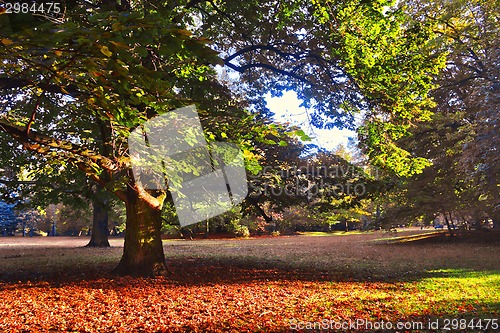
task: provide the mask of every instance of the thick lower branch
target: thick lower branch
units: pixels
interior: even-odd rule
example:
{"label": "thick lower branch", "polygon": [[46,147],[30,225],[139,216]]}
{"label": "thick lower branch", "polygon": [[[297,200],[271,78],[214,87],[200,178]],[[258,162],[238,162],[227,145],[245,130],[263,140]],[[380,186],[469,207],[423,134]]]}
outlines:
{"label": "thick lower branch", "polygon": [[[46,154],[53,148],[58,149],[91,161],[103,169],[110,171],[115,171],[119,168],[112,160],[82,146],[56,139],[39,133],[35,131],[30,131],[27,133],[23,127],[18,126],[11,124],[5,119],[0,119],[0,129],[21,143],[28,149],[42,154]],[[73,157],[77,160],[79,158]]]}
{"label": "thick lower branch", "polygon": [[[91,166],[96,166],[113,173],[119,169],[110,159],[95,153],[83,147],[69,143],[60,141],[38,133],[33,131],[26,132],[23,128],[10,124],[5,119],[0,119],[0,129],[22,144],[26,149],[42,155],[46,155],[54,151],[50,148],[62,149],[58,153],[62,159],[75,164],[81,170],[85,172],[90,178],[102,186],[107,188],[107,181],[100,178],[98,173]],[[125,203],[127,199],[126,193],[121,190],[109,190]]]}

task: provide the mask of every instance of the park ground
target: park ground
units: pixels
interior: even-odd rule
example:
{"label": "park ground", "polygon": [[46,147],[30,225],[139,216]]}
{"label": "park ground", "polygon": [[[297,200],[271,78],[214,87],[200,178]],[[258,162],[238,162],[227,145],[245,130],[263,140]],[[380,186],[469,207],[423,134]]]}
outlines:
{"label": "park ground", "polygon": [[169,268],[169,275],[150,279],[114,276],[109,273],[120,259],[123,239],[111,239],[112,248],[98,249],[83,247],[89,239],[64,237],[0,238],[0,332],[259,332],[380,331],[384,328],[399,327],[398,332],[470,332],[499,331],[494,329],[500,315],[500,233],[495,231],[471,233],[452,238],[445,233],[426,230],[409,230],[391,234],[381,231],[366,233],[314,233],[302,235],[242,239],[164,240],[164,246]]}

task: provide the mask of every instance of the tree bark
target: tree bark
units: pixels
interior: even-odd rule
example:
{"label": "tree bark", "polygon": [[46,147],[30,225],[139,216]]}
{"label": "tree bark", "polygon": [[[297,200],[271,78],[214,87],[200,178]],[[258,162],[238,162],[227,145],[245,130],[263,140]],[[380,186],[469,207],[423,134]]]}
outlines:
{"label": "tree bark", "polygon": [[123,275],[142,276],[151,277],[157,275],[162,275],[167,272],[165,259],[161,237],[161,227],[162,223],[161,214],[161,209],[156,209],[150,206],[145,200],[140,198],[138,193],[130,185],[127,190],[126,215],[126,223],[124,251],[120,262],[114,271],[116,274]]}
{"label": "tree bark", "polygon": [[100,200],[98,196],[99,193],[96,193],[92,199],[93,209],[93,222],[90,242],[87,245],[87,247],[110,247],[108,237],[109,233],[108,226],[108,214],[107,199]]}

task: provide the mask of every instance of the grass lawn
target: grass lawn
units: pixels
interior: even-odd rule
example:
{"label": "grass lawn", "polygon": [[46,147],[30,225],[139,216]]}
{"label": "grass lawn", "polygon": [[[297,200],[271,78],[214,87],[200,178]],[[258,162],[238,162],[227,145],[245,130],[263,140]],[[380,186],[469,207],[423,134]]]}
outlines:
{"label": "grass lawn", "polygon": [[20,238],[0,238],[0,332],[9,332],[241,332],[330,331],[374,331],[398,326],[398,331],[447,332],[460,332],[499,331],[494,326],[500,315],[500,232],[475,233],[452,239],[441,233],[412,230],[389,235],[383,232],[340,234],[324,234],[253,238],[249,239],[165,240],[164,245],[170,271],[168,276],[151,279],[138,279],[112,276],[108,273],[120,259],[123,239],[111,239],[112,247],[107,249],[83,248],[88,239],[57,237]]}

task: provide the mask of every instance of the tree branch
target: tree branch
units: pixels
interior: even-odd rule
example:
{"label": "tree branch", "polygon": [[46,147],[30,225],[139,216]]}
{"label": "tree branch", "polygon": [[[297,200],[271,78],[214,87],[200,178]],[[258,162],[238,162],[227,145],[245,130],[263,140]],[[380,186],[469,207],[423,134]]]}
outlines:
{"label": "tree branch", "polygon": [[187,9],[192,8],[199,4],[208,1],[206,0],[191,0],[190,2],[186,4],[185,8]]}
{"label": "tree branch", "polygon": [[107,171],[112,172],[118,170],[118,166],[107,157],[100,155],[81,146],[55,139],[33,131],[27,132],[21,127],[9,123],[4,119],[0,119],[0,130],[10,135],[24,146],[28,150],[44,155],[54,152],[51,148],[59,149],[63,151],[56,152],[64,159],[76,165],[79,169],[83,171],[93,180],[114,194],[122,201],[127,202],[127,197],[125,191],[119,189],[113,190],[106,186],[108,182],[107,179],[102,179],[89,163],[89,161]]}
{"label": "tree branch", "polygon": [[242,55],[246,53],[258,50],[265,50],[272,51],[285,58],[286,57],[292,57],[298,60],[302,58],[304,58],[304,54],[287,52],[283,51],[272,45],[257,44],[255,45],[251,45],[240,50],[239,50],[231,55],[225,59],[224,58],[224,62],[229,62],[237,57]]}
{"label": "tree branch", "polygon": [[85,163],[82,159],[87,159],[102,168],[109,171],[115,171],[119,168],[112,160],[93,151],[88,149],[83,146],[60,140],[41,134],[35,131],[26,132],[24,128],[10,123],[5,119],[0,119],[0,130],[10,135],[30,150],[38,153],[45,154],[50,152],[51,148],[58,149],[75,156],[68,156],[68,157],[80,162]]}
{"label": "tree branch", "polygon": [[241,73],[252,68],[263,68],[268,69],[276,73],[293,78],[299,81],[312,85],[315,85],[309,80],[303,76],[296,74],[298,67],[299,69],[301,64],[293,66],[291,70],[281,69],[269,64],[263,63],[252,63],[241,66],[231,63],[231,61],[242,55],[255,51],[271,51],[284,58],[291,58],[292,61],[300,61],[308,58],[314,60],[324,71],[328,72],[329,77],[333,80],[333,77],[330,70],[327,70],[327,64],[341,71],[343,76],[349,78],[352,82],[356,82],[350,76],[336,66],[334,62],[319,55],[310,50],[304,49],[297,45],[289,44],[281,44],[283,45],[295,48],[300,48],[300,52],[291,52],[283,51],[275,45],[255,44],[243,48],[232,54],[223,60],[226,66]]}
{"label": "tree branch", "polygon": [[65,87],[61,87],[53,84],[37,84],[36,82],[26,79],[13,78],[7,77],[9,78],[0,78],[0,90],[19,89],[30,87],[36,87],[41,89],[46,92],[53,93],[59,93],[65,95],[69,95],[75,98],[83,94],[78,89],[76,85],[69,85]]}
{"label": "tree branch", "polygon": [[288,71],[280,69],[268,64],[259,63],[255,63],[249,64],[242,66],[235,65],[229,62],[228,62],[224,64],[227,64],[225,65],[232,69],[241,73],[243,73],[248,70],[252,68],[265,68],[282,75],[291,77],[295,79],[308,84],[313,85],[313,83],[305,78]]}

